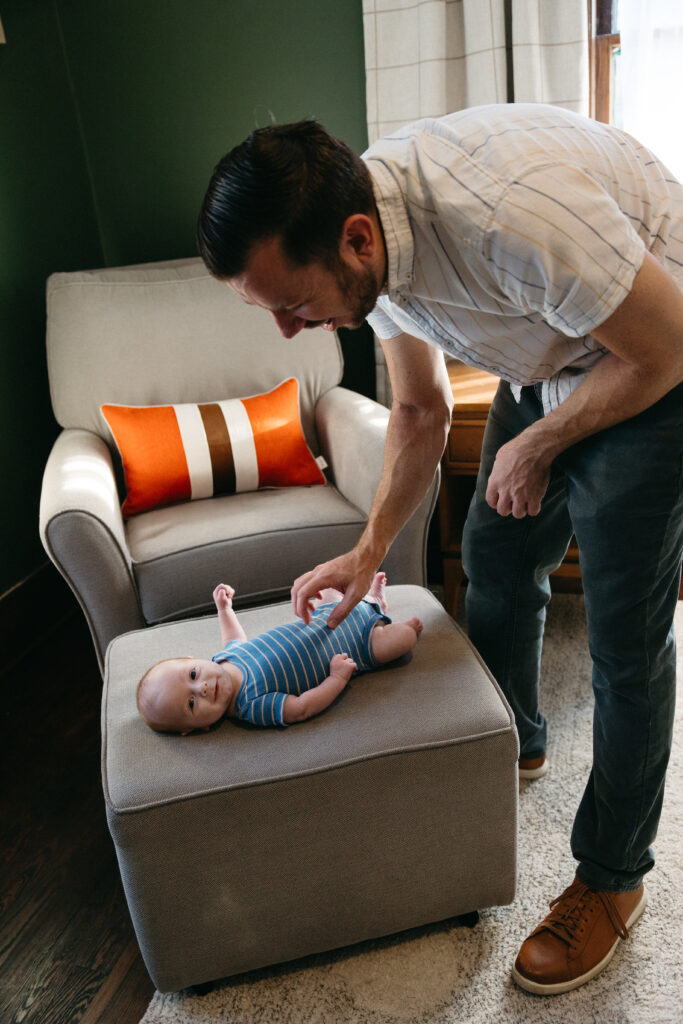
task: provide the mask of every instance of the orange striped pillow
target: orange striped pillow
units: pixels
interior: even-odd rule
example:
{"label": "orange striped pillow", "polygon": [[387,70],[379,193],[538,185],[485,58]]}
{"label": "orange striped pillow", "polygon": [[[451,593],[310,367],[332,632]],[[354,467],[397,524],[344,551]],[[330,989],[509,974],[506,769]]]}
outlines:
{"label": "orange striped pillow", "polygon": [[127,493],[122,510],[126,518],[156,507],[177,502],[272,487],[324,484],[325,479],[305,440],[300,423],[298,399],[298,380],[291,378],[266,394],[209,403],[138,407],[102,404],[101,411],[110,428],[122,459]]}

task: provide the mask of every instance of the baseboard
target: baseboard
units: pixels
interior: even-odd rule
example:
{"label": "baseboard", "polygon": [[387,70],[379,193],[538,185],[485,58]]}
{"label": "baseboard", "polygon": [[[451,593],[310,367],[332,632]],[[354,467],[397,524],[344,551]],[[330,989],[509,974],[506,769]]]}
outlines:
{"label": "baseboard", "polygon": [[46,562],[33,573],[0,597],[0,648],[2,652],[2,661],[0,665],[0,676],[13,667],[61,623],[80,609],[73,593],[51,562]]}

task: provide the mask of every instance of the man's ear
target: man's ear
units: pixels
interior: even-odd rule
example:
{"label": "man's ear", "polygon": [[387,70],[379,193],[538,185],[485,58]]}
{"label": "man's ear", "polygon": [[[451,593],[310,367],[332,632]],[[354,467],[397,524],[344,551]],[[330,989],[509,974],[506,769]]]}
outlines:
{"label": "man's ear", "polygon": [[347,218],[343,225],[340,246],[341,255],[352,261],[354,257],[366,263],[373,259],[376,251],[376,240],[375,227],[371,218],[364,214],[353,214]]}

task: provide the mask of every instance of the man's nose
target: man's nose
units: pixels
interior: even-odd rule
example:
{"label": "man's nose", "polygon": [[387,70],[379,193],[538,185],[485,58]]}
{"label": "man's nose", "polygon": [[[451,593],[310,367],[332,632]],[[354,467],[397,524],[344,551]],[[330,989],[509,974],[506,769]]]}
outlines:
{"label": "man's nose", "polygon": [[306,321],[302,318],[288,311],[273,312],[273,315],[281,334],[288,339],[293,337],[301,331]]}

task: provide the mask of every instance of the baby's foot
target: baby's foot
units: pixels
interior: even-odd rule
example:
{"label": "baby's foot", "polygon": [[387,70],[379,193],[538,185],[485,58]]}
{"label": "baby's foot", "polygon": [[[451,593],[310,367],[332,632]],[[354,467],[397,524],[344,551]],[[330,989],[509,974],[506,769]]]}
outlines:
{"label": "baby's foot", "polygon": [[383,612],[386,612],[388,607],[386,599],[386,574],[383,572],[378,572],[375,576],[369,594],[370,598],[378,603]]}
{"label": "baby's foot", "polygon": [[423,624],[419,618],[416,616],[407,621],[406,624],[412,628],[415,632],[418,639],[423,630]]}

